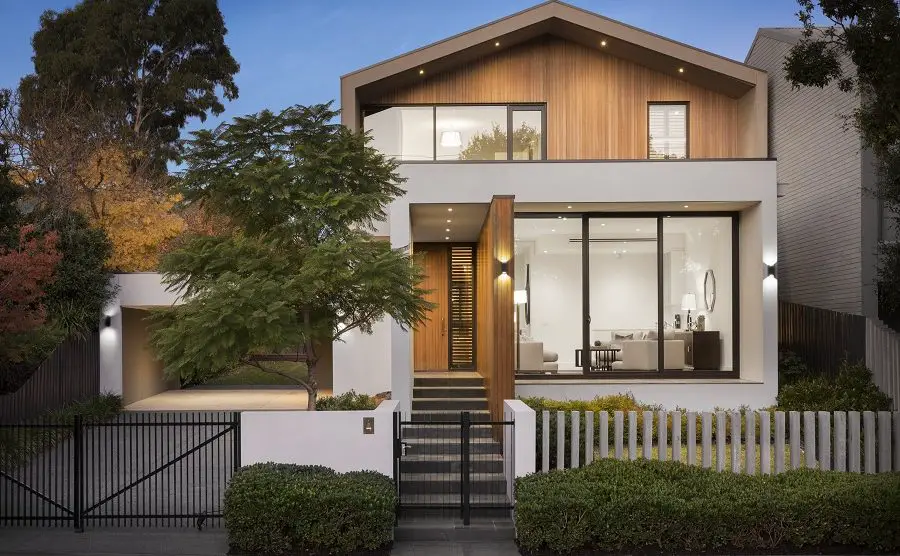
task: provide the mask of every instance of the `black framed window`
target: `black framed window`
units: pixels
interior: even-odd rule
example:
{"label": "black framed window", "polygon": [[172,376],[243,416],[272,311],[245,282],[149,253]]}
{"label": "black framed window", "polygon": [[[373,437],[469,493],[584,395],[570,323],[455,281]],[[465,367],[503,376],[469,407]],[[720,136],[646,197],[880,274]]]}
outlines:
{"label": "black framed window", "polygon": [[521,377],[614,379],[626,377],[727,378],[739,377],[738,213],[682,212],[678,213],[517,213],[515,224],[515,285],[517,304],[517,376]]}
{"label": "black framed window", "polygon": [[373,137],[372,146],[387,155],[405,162],[446,161],[512,161],[543,160],[546,156],[546,105],[466,104],[406,105],[367,107],[363,109],[363,126]]}
{"label": "black framed window", "polygon": [[650,102],[648,106],[648,159],[685,159],[689,157],[689,106],[687,102],[674,102],[656,103]]}

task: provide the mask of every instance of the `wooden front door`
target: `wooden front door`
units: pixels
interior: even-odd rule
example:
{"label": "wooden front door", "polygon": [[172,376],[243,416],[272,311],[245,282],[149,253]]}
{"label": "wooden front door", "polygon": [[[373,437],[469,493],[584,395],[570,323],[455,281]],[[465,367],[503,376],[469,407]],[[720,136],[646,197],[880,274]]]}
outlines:
{"label": "wooden front door", "polygon": [[449,313],[448,309],[449,293],[449,253],[447,244],[419,244],[414,246],[414,252],[418,263],[423,266],[425,277],[422,283],[423,288],[429,291],[424,298],[437,306],[428,313],[426,320],[414,329],[414,371],[449,371],[449,347],[448,328]]}

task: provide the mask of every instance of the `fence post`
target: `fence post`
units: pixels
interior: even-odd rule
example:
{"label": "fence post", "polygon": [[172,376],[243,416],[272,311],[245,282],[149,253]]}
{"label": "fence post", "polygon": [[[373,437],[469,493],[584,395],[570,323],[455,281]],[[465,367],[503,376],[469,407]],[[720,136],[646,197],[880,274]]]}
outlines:
{"label": "fence post", "polygon": [[616,460],[623,460],[624,442],[624,415],[622,411],[616,411],[614,414],[614,454]]}
{"label": "fence post", "polygon": [[831,470],[832,453],[831,440],[831,415],[829,412],[821,411],[818,414],[818,434],[819,470]]}
{"label": "fence post", "polygon": [[600,458],[608,458],[609,454],[609,415],[607,411],[601,411],[599,414],[599,420],[598,424],[599,430],[599,452]]}
{"label": "fence post", "polygon": [[814,469],[817,467],[816,462],[816,434],[815,413],[811,411],[805,411],[803,414],[805,457],[805,468]]}
{"label": "fence post", "polygon": [[633,461],[637,459],[637,411],[628,411],[629,435],[629,459]]}
{"label": "fence post", "polygon": [[80,415],[75,415],[73,423],[73,443],[74,453],[73,478],[72,482],[73,488],[73,503],[74,525],[76,532],[84,532],[83,515],[83,438],[83,417]]}
{"label": "fence post", "polygon": [[863,440],[864,456],[863,464],[865,473],[876,473],[877,469],[876,462],[876,436],[875,413],[871,411],[863,411],[864,436]]}
{"label": "fence post", "polygon": [[716,413],[716,456],[717,454],[716,470],[722,472],[725,468],[725,456],[726,452],[725,448],[727,431],[726,414],[723,410]]}
{"label": "fence post", "polygon": [[838,411],[834,413],[834,426],[833,430],[834,442],[834,468],[836,471],[843,472],[847,470],[847,432],[846,413],[842,411]]}
{"label": "fence post", "polygon": [[736,411],[730,413],[731,423],[731,445],[732,473],[741,473],[740,450],[742,441],[741,428],[742,416],[740,412]]}
{"label": "fence post", "polygon": [[541,441],[542,451],[542,472],[549,472],[549,455],[550,445],[549,441],[550,435],[550,414],[548,410],[542,410],[542,437]]}
{"label": "fence post", "polygon": [[785,423],[785,413],[782,411],[775,411],[775,444],[774,453],[775,461],[774,470],[776,474],[783,472],[785,467],[785,442],[786,438]]}
{"label": "fence post", "polygon": [[643,458],[649,460],[652,458],[652,451],[653,437],[652,432],[654,417],[653,411],[645,411],[642,413],[643,421],[642,443],[643,449]]}
{"label": "fence post", "polygon": [[470,508],[469,483],[470,475],[469,452],[470,448],[469,444],[470,430],[470,412],[464,411],[461,416],[461,509],[463,524],[470,525]]}
{"label": "fence post", "polygon": [[595,437],[594,432],[594,411],[585,411],[585,460],[584,462],[586,466],[591,464],[594,458],[594,441]]}
{"label": "fence post", "polygon": [[707,469],[711,468],[712,436],[712,414],[708,412],[704,412],[701,417],[702,421],[702,444],[701,449],[702,467]]}
{"label": "fence post", "polygon": [[687,415],[687,464],[693,466],[697,465],[696,456],[696,434],[697,414],[694,412],[688,412]]}
{"label": "fence post", "polygon": [[790,411],[789,415],[790,452],[791,469],[799,469],[801,466],[801,462],[800,451],[801,453],[800,413],[796,411]]}
{"label": "fence post", "polygon": [[[232,449],[233,467],[233,471],[236,472],[240,469],[241,465],[241,413],[236,411],[232,413],[233,421],[233,431],[232,435],[233,445]],[[399,474],[397,479],[399,483]]]}
{"label": "fence post", "polygon": [[673,426],[672,433],[672,457],[673,461],[680,462],[682,461],[682,455],[681,451],[682,443],[681,436],[682,414],[679,410],[672,413],[672,422]]}
{"label": "fence post", "polygon": [[772,468],[770,458],[771,432],[771,427],[770,414],[767,410],[759,413],[760,427],[759,442],[760,464],[760,472],[764,475],[768,475],[772,473]]}
{"label": "fence post", "polygon": [[557,469],[564,469],[565,465],[565,413],[562,411],[556,411],[557,419],[557,465]]}
{"label": "fence post", "polygon": [[745,469],[747,474],[752,475],[756,475],[756,413],[750,409],[745,412]]}
{"label": "fence post", "polygon": [[668,460],[667,436],[668,438],[667,419],[668,413],[661,409],[658,413],[658,428],[657,432],[658,442],[658,455],[657,459],[660,461],[666,461]]}
{"label": "fence post", "polygon": [[877,415],[878,433],[878,472],[888,472],[892,471],[891,434],[891,413],[888,411],[879,411]]}
{"label": "fence post", "polygon": [[849,442],[848,471],[858,473],[861,471],[860,430],[860,412],[856,411],[849,411],[848,416]]}
{"label": "fence post", "polygon": [[570,457],[571,462],[570,467],[574,469],[580,467],[580,460],[579,456],[580,448],[580,412],[576,410],[571,412],[570,418],[571,420],[571,432],[570,436],[571,440]]}

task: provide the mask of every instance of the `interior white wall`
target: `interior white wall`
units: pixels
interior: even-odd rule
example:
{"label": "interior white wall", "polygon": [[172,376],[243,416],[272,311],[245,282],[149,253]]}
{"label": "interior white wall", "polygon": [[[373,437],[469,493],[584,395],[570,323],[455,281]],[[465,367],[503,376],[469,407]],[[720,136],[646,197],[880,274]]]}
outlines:
{"label": "interior white wall", "polygon": [[[735,395],[757,401],[770,394],[773,402],[777,379],[777,283],[767,284],[763,290],[762,259],[777,257],[777,237],[775,212],[777,188],[774,160],[695,160],[682,162],[625,161],[612,163],[575,161],[534,162],[530,163],[502,162],[487,164],[448,163],[438,164],[401,164],[399,172],[406,180],[407,194],[393,201],[389,208],[391,245],[402,248],[410,244],[410,205],[418,203],[488,203],[494,195],[514,195],[516,203],[686,203],[694,201],[757,203],[742,213],[740,248],[741,258],[741,378],[764,381],[764,387],[754,389],[733,383]],[[379,349],[391,351],[391,372],[394,397],[408,403],[412,388],[412,348],[410,335],[392,322],[390,339],[379,344]],[[678,391],[693,396],[701,384],[695,382]],[[718,383],[718,388],[731,389],[730,385]]]}
{"label": "interior white wall", "polygon": [[[122,321],[121,306],[170,306],[178,301],[178,294],[168,291],[161,281],[161,273],[140,273],[115,274],[110,281],[117,290],[117,296],[109,302],[99,325],[101,330],[99,341],[99,362],[100,370],[99,385],[100,391],[118,394],[123,394]],[[108,316],[112,321],[108,328],[103,321]]]}

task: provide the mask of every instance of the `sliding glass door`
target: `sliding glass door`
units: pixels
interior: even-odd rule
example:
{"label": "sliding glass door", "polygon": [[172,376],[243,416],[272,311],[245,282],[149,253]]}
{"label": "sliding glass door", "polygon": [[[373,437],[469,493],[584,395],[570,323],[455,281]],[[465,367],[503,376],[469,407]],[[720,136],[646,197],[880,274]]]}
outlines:
{"label": "sliding glass door", "polygon": [[586,375],[595,378],[667,376],[689,378],[738,376],[737,229],[737,213],[672,213],[517,214],[515,226],[516,246],[515,258],[517,345],[517,371],[521,374],[560,376]]}

